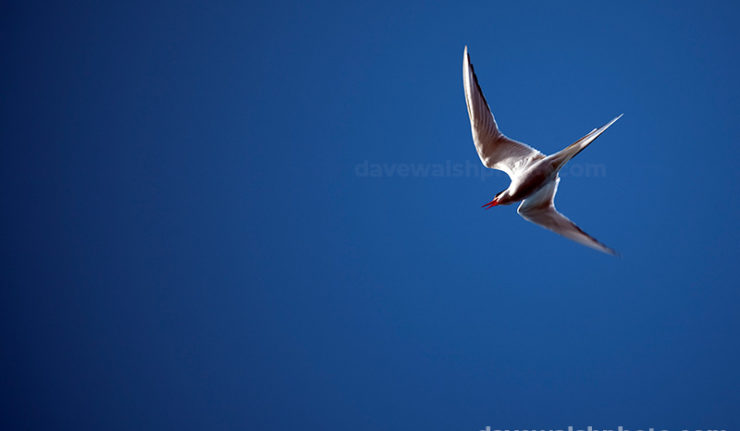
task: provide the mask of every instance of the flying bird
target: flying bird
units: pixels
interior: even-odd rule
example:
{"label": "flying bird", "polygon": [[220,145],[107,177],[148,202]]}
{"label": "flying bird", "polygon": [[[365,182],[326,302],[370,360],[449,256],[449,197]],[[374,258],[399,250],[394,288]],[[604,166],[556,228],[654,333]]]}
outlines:
{"label": "flying bird", "polygon": [[617,255],[616,251],[608,247],[586,233],[557,210],[554,205],[554,199],[560,180],[559,171],[568,161],[583,150],[623,115],[620,115],[598,129],[594,129],[576,142],[556,153],[548,156],[525,144],[506,137],[499,129],[488,104],[483,94],[469,57],[467,45],[464,50],[463,67],[463,81],[473,140],[480,159],[486,167],[503,171],[509,176],[511,181],[508,188],[496,194],[494,198],[482,206],[488,209],[498,205],[507,205],[521,201],[517,212],[525,219],[581,244],[611,255]]}

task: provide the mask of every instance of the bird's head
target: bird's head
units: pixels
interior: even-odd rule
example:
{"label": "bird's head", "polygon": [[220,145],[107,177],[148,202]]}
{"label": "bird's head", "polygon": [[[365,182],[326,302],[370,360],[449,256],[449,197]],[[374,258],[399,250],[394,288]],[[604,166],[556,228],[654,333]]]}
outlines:
{"label": "bird's head", "polygon": [[489,209],[502,203],[501,201],[504,196],[502,196],[506,193],[507,189],[496,194],[492,201],[488,202],[481,207],[486,207],[484,208]]}

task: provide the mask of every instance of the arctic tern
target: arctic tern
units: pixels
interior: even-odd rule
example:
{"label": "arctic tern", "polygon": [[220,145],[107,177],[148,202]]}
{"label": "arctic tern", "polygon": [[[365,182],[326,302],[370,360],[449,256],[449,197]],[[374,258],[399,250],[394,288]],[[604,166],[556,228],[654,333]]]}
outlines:
{"label": "arctic tern", "polygon": [[474,143],[480,159],[486,167],[503,171],[510,177],[511,181],[507,189],[496,194],[494,198],[482,207],[490,208],[499,205],[507,205],[521,201],[517,212],[525,219],[581,244],[611,255],[617,255],[616,251],[608,247],[589,235],[555,209],[554,199],[560,179],[559,171],[568,161],[579,153],[622,116],[620,115],[601,127],[592,131],[563,150],[548,156],[525,144],[511,139],[501,133],[481,89],[469,57],[467,45],[464,50],[463,69],[463,80],[466,100]]}

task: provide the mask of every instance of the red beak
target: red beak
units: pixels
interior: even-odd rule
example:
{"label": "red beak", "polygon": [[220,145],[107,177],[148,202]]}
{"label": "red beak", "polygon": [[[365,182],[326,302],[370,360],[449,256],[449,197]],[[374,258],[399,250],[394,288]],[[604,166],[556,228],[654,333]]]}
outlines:
{"label": "red beak", "polygon": [[498,205],[498,203],[496,199],[492,200],[492,201],[483,205],[482,204],[482,208],[484,207],[487,209],[489,209],[497,205]]}

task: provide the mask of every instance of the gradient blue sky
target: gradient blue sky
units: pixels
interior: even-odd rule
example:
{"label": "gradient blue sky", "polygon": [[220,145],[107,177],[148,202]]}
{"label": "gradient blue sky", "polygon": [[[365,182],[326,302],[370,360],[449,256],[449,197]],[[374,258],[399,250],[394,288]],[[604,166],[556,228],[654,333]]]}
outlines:
{"label": "gradient blue sky", "polygon": [[[0,7],[1,85],[2,323],[2,428],[98,430],[166,429],[457,430],[582,427],[680,430],[740,427],[739,244],[740,35],[738,6],[730,2],[387,2],[371,5],[280,1],[257,4],[246,2],[3,3]],[[485,93],[504,132],[550,154],[622,112],[626,115],[576,159],[557,196],[558,207],[585,230],[622,253],[621,259],[599,254],[521,220],[512,206],[483,211],[480,206],[509,184],[503,172],[481,177],[470,133],[461,80],[462,51],[467,43]],[[363,166],[422,168],[446,164],[474,167],[462,175],[363,175]],[[588,166],[599,166],[601,174],[585,175]]]}

